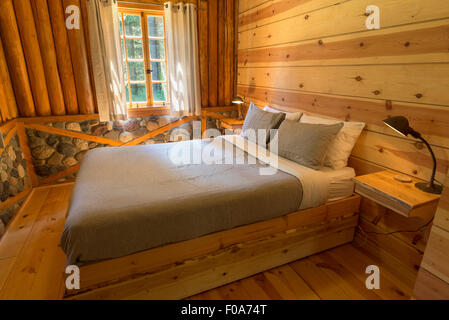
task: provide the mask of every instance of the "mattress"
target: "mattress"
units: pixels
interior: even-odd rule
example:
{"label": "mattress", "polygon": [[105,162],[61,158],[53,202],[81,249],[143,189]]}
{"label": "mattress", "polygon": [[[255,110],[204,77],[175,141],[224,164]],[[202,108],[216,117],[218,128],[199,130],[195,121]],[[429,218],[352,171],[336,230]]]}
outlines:
{"label": "mattress", "polygon": [[341,169],[335,170],[326,167],[321,169],[320,171],[325,173],[329,180],[328,197],[327,201],[334,201],[342,199],[351,196],[354,192],[355,184],[352,179],[356,176],[354,169],[350,167],[346,167]]}

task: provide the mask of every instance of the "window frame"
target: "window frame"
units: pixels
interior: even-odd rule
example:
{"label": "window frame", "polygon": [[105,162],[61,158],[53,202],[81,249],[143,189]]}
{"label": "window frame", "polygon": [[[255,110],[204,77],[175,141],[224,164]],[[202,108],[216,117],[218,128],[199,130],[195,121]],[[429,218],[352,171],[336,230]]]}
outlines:
{"label": "window frame", "polygon": [[[126,63],[127,73],[128,93],[130,98],[130,102],[128,105],[128,111],[135,111],[144,109],[151,113],[151,108],[157,107],[159,112],[163,108],[169,108],[169,90],[168,67],[167,59],[166,36],[166,29],[164,11],[161,9],[156,10],[132,6],[134,7],[119,7],[118,12],[122,20],[122,35],[121,37],[124,41],[125,56],[123,58]],[[130,77],[129,62],[126,43],[126,39],[142,39],[143,55],[143,59],[145,71],[145,82],[146,88],[147,101],[135,103],[132,101],[131,84]],[[126,14],[139,16],[141,23],[141,37],[127,37],[125,31],[125,23],[124,16]],[[163,19],[164,37],[150,37],[148,27],[148,17],[150,16],[160,17]],[[152,72],[148,72],[147,70],[151,70],[151,62],[161,62],[165,63],[166,76],[165,81],[152,80]],[[151,59],[150,52],[150,40],[164,40],[164,59]],[[166,101],[154,101],[153,92],[153,83],[166,83]]]}

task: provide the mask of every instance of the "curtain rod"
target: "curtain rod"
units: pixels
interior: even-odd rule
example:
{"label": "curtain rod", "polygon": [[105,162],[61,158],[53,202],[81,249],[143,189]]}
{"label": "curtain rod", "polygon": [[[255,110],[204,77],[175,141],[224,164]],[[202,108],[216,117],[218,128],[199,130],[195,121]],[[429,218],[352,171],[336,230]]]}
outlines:
{"label": "curtain rod", "polygon": [[[164,7],[164,4],[148,3],[144,3],[128,1],[117,1],[118,3],[131,4],[141,5],[154,6]],[[205,8],[200,8],[196,7],[196,10],[208,10]],[[200,0],[203,1],[205,0]]]}

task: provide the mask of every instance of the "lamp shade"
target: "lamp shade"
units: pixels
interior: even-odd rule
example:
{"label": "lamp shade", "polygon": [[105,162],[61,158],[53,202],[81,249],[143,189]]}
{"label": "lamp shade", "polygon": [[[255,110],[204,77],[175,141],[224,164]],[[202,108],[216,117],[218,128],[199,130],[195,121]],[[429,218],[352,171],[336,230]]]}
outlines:
{"label": "lamp shade", "polygon": [[239,96],[237,96],[233,98],[232,101],[233,104],[243,104],[244,102],[244,100]]}
{"label": "lamp shade", "polygon": [[402,116],[394,116],[396,117],[391,117],[382,121],[391,128],[403,135],[406,136],[410,133],[410,128],[408,119]]}

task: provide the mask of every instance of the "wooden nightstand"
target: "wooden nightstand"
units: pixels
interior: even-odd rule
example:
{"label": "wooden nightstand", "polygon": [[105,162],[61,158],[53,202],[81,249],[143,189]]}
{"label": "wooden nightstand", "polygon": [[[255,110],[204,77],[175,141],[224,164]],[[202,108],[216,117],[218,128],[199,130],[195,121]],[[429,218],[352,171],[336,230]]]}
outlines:
{"label": "wooden nightstand", "polygon": [[440,195],[426,193],[414,187],[416,182],[423,182],[412,177],[412,182],[403,183],[393,179],[398,173],[388,170],[382,171],[353,178],[356,184],[355,192],[369,199],[406,217],[420,217],[426,220],[430,219],[434,214],[438,205]]}

